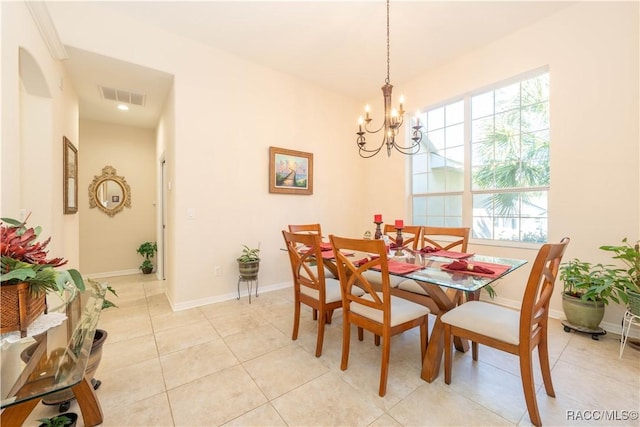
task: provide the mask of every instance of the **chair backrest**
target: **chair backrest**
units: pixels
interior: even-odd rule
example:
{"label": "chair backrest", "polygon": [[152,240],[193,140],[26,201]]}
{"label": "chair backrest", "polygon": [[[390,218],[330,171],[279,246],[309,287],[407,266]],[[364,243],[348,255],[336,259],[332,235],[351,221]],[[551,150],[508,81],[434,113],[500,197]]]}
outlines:
{"label": "chair backrest", "polygon": [[295,292],[300,292],[300,287],[305,286],[319,291],[319,300],[325,301],[325,278],[320,245],[320,236],[316,234],[299,234],[283,230],[282,231],[289,255],[292,272]]}
{"label": "chair backrest", "polygon": [[[404,226],[402,230],[403,242],[402,247],[410,247],[414,250],[418,248],[418,244],[420,241],[421,226]],[[395,227],[391,224],[384,224],[383,234],[390,236],[391,241],[395,243],[396,239],[397,232]]]}
{"label": "chair backrest", "polygon": [[569,237],[565,237],[559,243],[551,244],[552,243],[545,244],[540,248],[531,270],[525,291],[521,307],[519,336],[521,345],[525,344],[532,340],[548,320],[550,298],[553,292],[554,286],[562,258],[570,241]]}
{"label": "chair backrest", "polygon": [[[421,243],[419,249],[430,246],[440,250],[449,250],[453,249],[462,252],[467,252],[468,241],[470,229],[467,227],[442,227],[422,226],[422,232]],[[458,238],[451,242],[439,240],[442,237],[449,237]]]}
{"label": "chair backrest", "polygon": [[[330,235],[329,237],[333,247],[340,281],[343,299],[343,307],[348,307],[352,301],[374,309],[383,311],[383,319],[386,324],[390,324],[390,288],[387,253],[383,240],[363,240],[346,238]],[[376,287],[371,284],[363,273],[375,266],[379,266],[381,273],[381,291],[376,292]],[[368,254],[367,261],[358,267],[354,262],[362,258],[358,257],[348,257],[343,253],[351,253]],[[364,290],[363,296],[353,292],[354,285]]]}
{"label": "chair backrest", "polygon": [[321,224],[301,224],[297,225],[288,225],[289,232],[296,233],[317,234],[322,238],[321,228]]}

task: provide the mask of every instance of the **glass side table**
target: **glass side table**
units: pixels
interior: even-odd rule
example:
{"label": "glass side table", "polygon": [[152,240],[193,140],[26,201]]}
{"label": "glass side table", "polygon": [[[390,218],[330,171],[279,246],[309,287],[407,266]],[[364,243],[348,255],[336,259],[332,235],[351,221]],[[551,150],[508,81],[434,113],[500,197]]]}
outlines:
{"label": "glass side table", "polygon": [[[1,383],[1,405],[0,424],[10,426],[22,425],[31,412],[44,396],[55,392],[71,388],[80,408],[85,426],[94,426],[102,423],[103,416],[101,407],[91,383],[91,379],[85,377],[85,371],[89,357],[106,290],[105,286],[94,286],[87,282],[87,290],[81,293],[77,293],[67,302],[54,310],[53,313],[61,313],[67,316],[62,323],[36,335],[14,340],[2,336],[0,354],[2,370]],[[24,348],[37,343],[36,348],[26,364],[21,358]]]}

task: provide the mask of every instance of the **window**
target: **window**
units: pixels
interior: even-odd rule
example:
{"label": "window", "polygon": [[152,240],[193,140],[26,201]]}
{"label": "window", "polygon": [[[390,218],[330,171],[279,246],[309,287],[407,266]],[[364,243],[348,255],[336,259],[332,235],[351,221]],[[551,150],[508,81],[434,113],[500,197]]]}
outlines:
{"label": "window", "polygon": [[460,226],[471,223],[473,238],[480,239],[527,242],[547,242],[547,198],[550,180],[549,165],[549,74],[545,71],[493,87],[429,109],[419,117],[425,123],[423,144],[419,153],[412,157],[413,224],[440,226]]}

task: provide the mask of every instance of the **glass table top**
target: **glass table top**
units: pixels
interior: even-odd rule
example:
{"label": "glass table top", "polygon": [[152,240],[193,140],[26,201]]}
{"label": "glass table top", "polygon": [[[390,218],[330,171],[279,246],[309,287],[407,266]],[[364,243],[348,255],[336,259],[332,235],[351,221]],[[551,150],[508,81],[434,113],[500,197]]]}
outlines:
{"label": "glass table top", "polygon": [[105,294],[106,287],[96,282],[86,282],[86,291],[76,293],[69,301],[48,311],[55,316],[66,317],[62,323],[36,335],[18,339],[10,339],[7,334],[0,336],[1,400],[1,408],[3,408],[75,386],[83,379],[90,353]]}
{"label": "glass table top", "polygon": [[478,262],[505,265],[509,268],[502,274],[497,277],[489,277],[460,272],[452,272],[443,270],[441,267],[446,264],[450,264],[454,259],[444,257],[405,250],[401,256],[396,256],[393,249],[388,259],[402,262],[421,265],[423,268],[413,272],[402,274],[389,273],[397,276],[447,287],[469,292],[476,291],[502,277],[527,263],[527,261],[523,260],[480,255],[474,255],[464,260],[470,263]]}

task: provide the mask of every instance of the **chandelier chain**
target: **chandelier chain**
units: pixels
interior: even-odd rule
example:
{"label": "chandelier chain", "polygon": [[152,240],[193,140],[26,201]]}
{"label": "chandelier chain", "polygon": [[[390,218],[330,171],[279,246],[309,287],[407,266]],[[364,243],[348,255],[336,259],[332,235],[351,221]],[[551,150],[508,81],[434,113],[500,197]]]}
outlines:
{"label": "chandelier chain", "polygon": [[390,19],[390,0],[387,0],[387,31],[386,35],[387,49],[387,76],[385,81],[386,85],[390,83],[390,23],[389,25]]}

